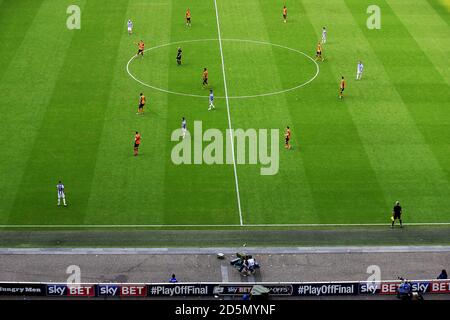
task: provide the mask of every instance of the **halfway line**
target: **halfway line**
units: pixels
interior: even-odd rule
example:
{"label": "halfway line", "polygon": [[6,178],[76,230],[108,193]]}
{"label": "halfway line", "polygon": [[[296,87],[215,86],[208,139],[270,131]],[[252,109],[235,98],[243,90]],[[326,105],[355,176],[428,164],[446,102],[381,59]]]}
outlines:
{"label": "halfway line", "polygon": [[243,221],[241,208],[238,181],[236,165],[235,159],[234,148],[234,143],[232,131],[231,119],[229,107],[229,101],[227,89],[226,77],[225,73],[224,60],[222,48],[222,43],[221,34],[220,30],[219,17],[216,0],[214,0],[214,4],[215,8],[216,18],[218,33],[219,46],[220,50],[222,70],[224,83],[225,98],[226,102],[227,111],[229,128],[232,153],[234,171],[236,190],[237,197],[237,201],[239,213],[240,225],[243,226]]}

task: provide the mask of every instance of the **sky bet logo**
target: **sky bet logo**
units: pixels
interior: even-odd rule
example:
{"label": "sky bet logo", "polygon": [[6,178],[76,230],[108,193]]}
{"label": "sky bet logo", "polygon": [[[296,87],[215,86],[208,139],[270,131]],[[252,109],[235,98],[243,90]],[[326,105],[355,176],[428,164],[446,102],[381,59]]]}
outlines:
{"label": "sky bet logo", "polygon": [[119,286],[115,285],[98,285],[97,288],[98,292],[98,296],[119,296]]}
{"label": "sky bet logo", "polygon": [[128,296],[132,297],[143,296],[147,296],[147,290],[146,286],[132,285],[125,285],[121,286],[115,285],[98,285],[97,288],[98,292],[98,296],[120,296],[124,297]]}
{"label": "sky bet logo", "polygon": [[[396,294],[398,288],[400,284],[399,282],[387,282],[381,284],[379,293],[382,294]],[[430,284],[431,283],[425,282],[411,282],[413,291],[417,291],[421,293],[429,292],[428,291]]]}
{"label": "sky bet logo", "polygon": [[71,286],[63,285],[47,285],[47,296],[95,296],[95,293],[94,286],[85,286],[69,285]]}

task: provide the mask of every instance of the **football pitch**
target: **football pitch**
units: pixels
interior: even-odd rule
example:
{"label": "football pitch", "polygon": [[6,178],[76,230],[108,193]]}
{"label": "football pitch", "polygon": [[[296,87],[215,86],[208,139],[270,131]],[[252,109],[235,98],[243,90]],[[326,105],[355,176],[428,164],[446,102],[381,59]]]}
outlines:
{"label": "football pitch", "polygon": [[[53,227],[57,229],[105,227],[203,227],[219,228],[263,226],[278,227],[348,225],[389,225],[392,207],[398,199],[402,205],[404,222],[411,224],[450,224],[450,0],[444,0],[275,0],[113,0],[0,0],[0,228]],[[174,164],[172,151],[179,142],[170,140],[173,131],[180,128],[182,116],[186,118],[188,130],[192,133],[195,121],[201,121],[203,130],[218,129],[225,137],[227,129],[279,129],[278,148],[269,152],[279,155],[277,174],[261,175],[262,164],[239,164],[235,159],[229,164]],[[69,5],[80,7],[80,29],[70,29],[67,25]],[[380,8],[380,29],[368,28],[371,4]],[[323,44],[323,61],[315,61],[316,47],[325,25],[328,32],[327,42]],[[59,180],[64,183],[68,207],[58,207],[56,186]],[[138,157],[132,156],[135,131],[143,136]],[[147,97],[144,115],[136,115],[140,92]],[[292,132],[291,151],[284,148],[284,131],[288,125]],[[209,89],[214,89],[216,109],[208,111]],[[347,80],[343,100],[337,96],[342,75]],[[365,64],[362,80],[355,80],[358,60]],[[146,42],[144,57],[136,57],[138,40]],[[205,66],[209,72],[209,87],[202,87],[202,73]],[[192,14],[192,26],[185,26],[185,12],[188,7]],[[176,55],[178,46],[183,49],[182,64],[177,66]],[[285,3],[288,11],[287,22],[283,23],[282,8]],[[127,32],[127,19],[133,22],[133,34]]]}

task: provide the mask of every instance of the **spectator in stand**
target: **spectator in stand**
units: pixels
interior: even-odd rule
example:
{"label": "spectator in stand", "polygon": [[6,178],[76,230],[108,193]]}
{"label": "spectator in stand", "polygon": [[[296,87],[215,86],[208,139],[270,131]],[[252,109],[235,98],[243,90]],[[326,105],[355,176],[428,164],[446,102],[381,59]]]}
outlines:
{"label": "spectator in stand", "polygon": [[175,274],[172,274],[171,279],[168,281],[171,283],[177,283],[178,282],[176,278]]}
{"label": "spectator in stand", "polygon": [[447,273],[445,269],[443,269],[437,279],[448,279],[448,277]]}

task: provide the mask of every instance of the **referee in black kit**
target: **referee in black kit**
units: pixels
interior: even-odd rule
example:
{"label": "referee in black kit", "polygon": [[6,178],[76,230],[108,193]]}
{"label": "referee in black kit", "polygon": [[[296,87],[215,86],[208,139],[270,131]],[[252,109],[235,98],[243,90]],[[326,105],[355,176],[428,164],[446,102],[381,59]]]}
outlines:
{"label": "referee in black kit", "polygon": [[401,216],[402,212],[402,208],[400,205],[399,201],[396,201],[395,205],[394,205],[392,213],[393,215],[391,219],[392,219],[391,229],[392,228],[394,227],[395,220],[399,219],[400,226],[402,229],[402,221]]}
{"label": "referee in black kit", "polygon": [[181,65],[182,54],[182,50],[180,46],[177,51],[177,58],[176,56],[177,64],[180,65]]}

